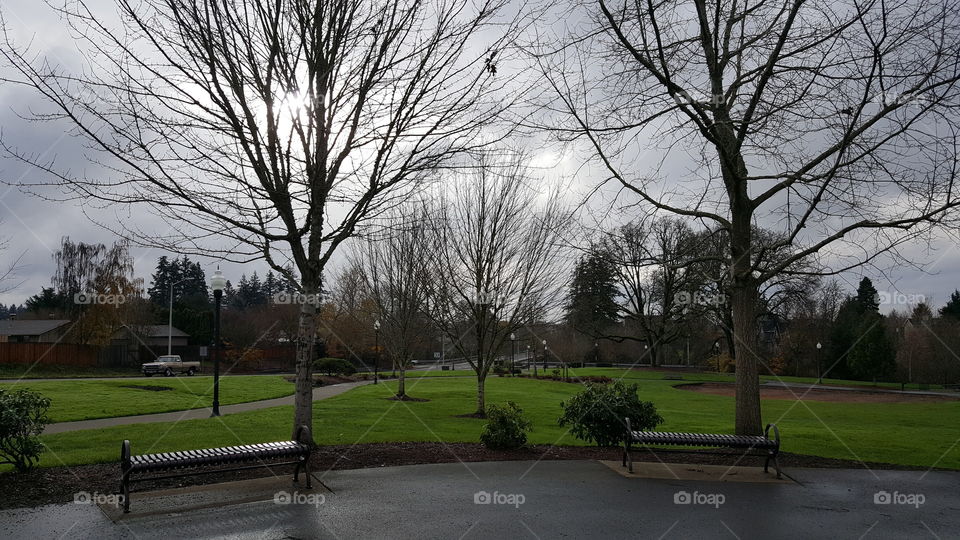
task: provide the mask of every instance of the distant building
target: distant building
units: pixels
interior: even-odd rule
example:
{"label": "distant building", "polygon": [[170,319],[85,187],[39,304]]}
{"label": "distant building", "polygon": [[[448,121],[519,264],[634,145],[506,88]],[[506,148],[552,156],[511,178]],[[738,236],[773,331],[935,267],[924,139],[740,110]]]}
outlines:
{"label": "distant building", "polygon": [[167,354],[168,340],[169,333],[172,354],[180,354],[184,360],[197,360],[197,348],[188,346],[189,335],[176,327],[171,328],[167,325],[124,325],[113,333],[108,350],[105,354],[109,356],[108,364],[120,366],[137,366],[142,363],[155,360],[157,356]]}
{"label": "distant building", "polygon": [[0,321],[0,343],[55,343],[62,338],[69,328],[71,321],[54,319],[36,320],[5,319]]}
{"label": "distant building", "polygon": [[112,342],[126,341],[132,343],[148,347],[166,347],[168,343],[168,337],[171,338],[172,346],[177,347],[188,346],[189,335],[176,327],[170,327],[167,325],[138,325],[132,326],[124,325],[115,332],[111,339]]}

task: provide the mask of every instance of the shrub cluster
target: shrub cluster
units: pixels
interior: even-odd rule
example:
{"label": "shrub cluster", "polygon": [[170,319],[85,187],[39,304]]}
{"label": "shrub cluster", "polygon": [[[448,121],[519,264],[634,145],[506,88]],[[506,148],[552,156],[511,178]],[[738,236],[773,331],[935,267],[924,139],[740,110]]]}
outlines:
{"label": "shrub cluster", "polygon": [[320,358],[314,362],[314,371],[330,376],[341,375],[351,375],[356,373],[356,368],[352,363],[346,360],[337,358]]}
{"label": "shrub cluster", "polygon": [[50,404],[50,399],[37,392],[23,389],[14,391],[0,389],[0,463],[12,464],[18,472],[23,472],[35,466],[44,448],[38,437],[43,431],[49,420],[46,414]]}
{"label": "shrub cluster", "polygon": [[491,405],[486,407],[488,421],[483,430],[480,437],[481,442],[489,449],[515,449],[526,445],[527,441],[526,433],[532,429],[532,423],[524,417],[522,409],[514,402],[508,401],[505,406]]}
{"label": "shrub cluster", "polygon": [[561,404],[564,412],[559,421],[560,426],[569,426],[573,435],[582,440],[595,443],[599,446],[615,446],[622,442],[626,431],[625,420],[629,416],[633,430],[651,430],[663,422],[663,418],[657,413],[653,403],[639,400],[637,384],[625,384],[619,381],[611,384],[589,383],[585,389]]}

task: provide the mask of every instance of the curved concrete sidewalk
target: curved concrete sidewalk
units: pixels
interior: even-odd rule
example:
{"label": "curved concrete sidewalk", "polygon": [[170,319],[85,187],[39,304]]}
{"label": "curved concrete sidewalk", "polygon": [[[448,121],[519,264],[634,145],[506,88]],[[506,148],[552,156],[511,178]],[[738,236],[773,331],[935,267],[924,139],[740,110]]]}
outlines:
{"label": "curved concrete sidewalk", "polygon": [[500,462],[435,464],[329,471],[321,476],[333,493],[318,488],[308,491],[292,483],[290,475],[208,486],[141,493],[130,514],[122,515],[115,524],[97,505],[68,503],[0,511],[0,539],[82,538],[139,540],[180,538],[253,540],[303,538],[320,540],[422,538],[498,539],[529,538],[692,538],[794,539],[955,538],[960,527],[960,498],[956,491],[960,472],[876,471],[833,469],[795,469],[788,471],[802,483],[721,482],[695,479],[654,479],[626,477],[600,463],[587,461]]}
{"label": "curved concrete sidewalk", "polygon": [[[133,424],[161,422],[173,422],[181,420],[209,418],[212,412],[210,407],[153,414],[107,418],[49,424],[43,434],[53,434],[72,431],[94,429]],[[223,415],[294,404],[294,395],[279,398],[221,406],[219,411]],[[371,383],[373,381],[361,381],[350,383],[345,383],[315,388],[313,392],[313,400],[317,401],[338,395],[359,386]]]}

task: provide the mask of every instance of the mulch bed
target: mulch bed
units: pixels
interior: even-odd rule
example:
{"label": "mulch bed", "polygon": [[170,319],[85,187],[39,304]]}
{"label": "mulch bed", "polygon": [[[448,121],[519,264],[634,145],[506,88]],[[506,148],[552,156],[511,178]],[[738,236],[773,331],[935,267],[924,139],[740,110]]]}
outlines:
{"label": "mulch bed", "polygon": [[[509,451],[490,451],[478,443],[378,443],[373,444],[321,446],[313,455],[310,466],[320,478],[325,471],[419,464],[527,460],[621,460],[620,448],[537,445],[529,448]],[[0,474],[1,508],[12,508],[71,502],[78,491],[112,493],[117,491],[119,482],[119,465],[115,463],[39,469],[25,474],[8,473]],[[205,484],[269,476],[271,472],[265,468],[136,484],[138,491]],[[677,463],[732,465],[739,458],[707,452],[695,454],[677,453],[662,449],[655,453],[638,450],[633,452],[634,461],[659,461]],[[864,468],[864,464],[854,461],[780,453],[780,463],[788,474],[791,468],[813,467],[818,468]],[[876,469],[926,470],[926,468],[873,463],[866,463],[867,468]],[[746,457],[738,465],[762,466],[762,458]],[[276,475],[291,475],[292,465],[277,469]]]}

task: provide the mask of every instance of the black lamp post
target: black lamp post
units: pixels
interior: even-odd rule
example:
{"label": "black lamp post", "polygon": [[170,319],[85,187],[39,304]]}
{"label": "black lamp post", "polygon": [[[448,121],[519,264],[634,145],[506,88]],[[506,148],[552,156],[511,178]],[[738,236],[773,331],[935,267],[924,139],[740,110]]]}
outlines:
{"label": "black lamp post", "polygon": [[379,349],[379,333],[381,325],[379,320],[375,320],[373,325],[375,332],[375,354],[374,363],[375,375],[374,384],[378,384],[379,377],[378,374],[378,367],[380,354]]}
{"label": "black lamp post", "polygon": [[537,376],[537,362],[535,354],[535,348],[533,351],[532,363],[533,362],[534,377],[536,378]]}
{"label": "black lamp post", "polygon": [[510,373],[512,376],[516,358],[516,335],[512,332],[509,337],[511,341],[511,358],[509,366]]}
{"label": "black lamp post", "polygon": [[219,403],[219,366],[221,352],[220,323],[220,315],[223,291],[226,284],[226,279],[218,268],[214,273],[210,280],[211,289],[213,290],[215,303],[214,320],[214,392],[211,417],[216,417],[220,416]]}
{"label": "black lamp post", "polygon": [[822,383],[822,379],[821,354],[822,345],[819,341],[816,343],[817,353],[817,373],[818,379],[817,383],[818,385]]}
{"label": "black lamp post", "polygon": [[544,338],[542,341],[544,353],[543,351],[543,370],[546,377],[547,363],[547,353],[548,351],[547,346],[547,342]]}

